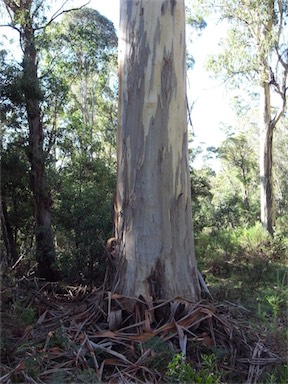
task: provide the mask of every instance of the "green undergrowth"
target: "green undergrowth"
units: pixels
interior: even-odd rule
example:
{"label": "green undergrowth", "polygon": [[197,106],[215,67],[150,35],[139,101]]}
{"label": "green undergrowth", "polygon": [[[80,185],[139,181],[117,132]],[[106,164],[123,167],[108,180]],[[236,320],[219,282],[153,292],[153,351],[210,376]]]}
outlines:
{"label": "green undergrowth", "polygon": [[[288,337],[287,326],[288,270],[286,261],[288,249],[288,238],[284,231],[276,233],[273,238],[257,224],[253,227],[231,228],[219,231],[204,230],[196,236],[195,241],[198,266],[203,276],[216,304],[228,302],[231,313],[239,327],[256,332],[270,350],[278,356],[283,357],[287,356],[287,343]],[[12,356],[16,355],[25,365],[26,373],[36,382],[38,375],[44,368],[46,355],[45,348],[46,339],[40,344],[32,340],[22,340],[23,335],[30,332],[33,326],[45,309],[42,302],[37,303],[29,290],[2,288],[2,320],[7,325],[2,329],[0,341],[2,359],[8,366]],[[170,383],[192,383],[219,384],[235,382],[228,369],[229,351],[211,346],[187,345],[187,356],[169,349],[160,337],[156,337],[143,343],[143,350],[153,349],[154,353],[147,360],[147,369],[158,370]],[[61,370],[54,372],[49,383],[98,383],[95,371],[88,365],[85,369],[70,372]],[[288,364],[284,363],[264,367],[257,384],[283,384],[288,382]],[[61,327],[49,336],[49,347],[51,351],[70,351],[73,357],[77,351],[77,347],[66,338]],[[39,351],[36,355],[35,350]]]}
{"label": "green undergrowth", "polygon": [[[255,328],[275,353],[283,356],[287,356],[288,334],[287,330],[288,296],[288,269],[287,265],[288,247],[288,237],[284,230],[275,233],[273,238],[258,224],[252,227],[243,227],[235,229],[228,229],[217,231],[204,231],[196,237],[195,241],[198,266],[203,275],[214,300],[231,302],[237,306],[247,309],[246,314],[241,321],[251,327]],[[269,369],[271,371],[264,370],[260,383],[288,383],[287,365],[283,364]]]}
{"label": "green undergrowth", "polygon": [[221,384],[221,373],[217,366],[217,357],[213,354],[206,354],[201,356],[201,365],[200,369],[196,370],[192,365],[186,362],[186,359],[183,353],[175,354],[173,358],[169,363],[167,368],[166,375],[171,379],[173,383],[177,382],[182,383],[188,383],[211,384]]}

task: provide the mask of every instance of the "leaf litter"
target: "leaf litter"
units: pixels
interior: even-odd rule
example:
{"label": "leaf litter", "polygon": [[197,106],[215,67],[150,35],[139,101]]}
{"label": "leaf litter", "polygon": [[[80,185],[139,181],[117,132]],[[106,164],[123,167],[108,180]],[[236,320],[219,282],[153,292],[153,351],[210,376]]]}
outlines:
{"label": "leaf litter", "polygon": [[116,383],[151,383],[170,382],[165,375],[167,365],[175,354],[180,353],[195,367],[201,366],[201,354],[214,352],[219,358],[219,367],[225,374],[228,382],[233,382],[233,378],[241,378],[244,383],[257,383],[264,365],[284,363],[285,357],[278,356],[267,348],[259,335],[233,316],[236,309],[244,317],[249,315],[249,311],[242,306],[227,302],[218,303],[202,300],[196,303],[181,297],[176,297],[169,300],[154,300],[150,297],[129,297],[99,288],[92,289],[87,286],[62,286],[56,283],[45,283],[37,279],[22,278],[8,293],[1,296],[10,300],[21,297],[29,297],[28,307],[36,310],[37,315],[32,325],[16,329],[12,318],[2,305],[2,320],[7,346],[2,350],[0,383],[7,384],[18,382],[25,383],[95,383],[99,382]]}

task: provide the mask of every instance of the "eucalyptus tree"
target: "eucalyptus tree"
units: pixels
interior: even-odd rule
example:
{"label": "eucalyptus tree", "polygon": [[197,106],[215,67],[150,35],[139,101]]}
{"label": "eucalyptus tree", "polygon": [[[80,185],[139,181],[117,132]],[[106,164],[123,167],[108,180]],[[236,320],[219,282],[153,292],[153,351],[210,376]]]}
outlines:
{"label": "eucalyptus tree", "polygon": [[288,9],[287,1],[270,1],[255,0],[251,1],[241,0],[213,0],[205,3],[205,7],[210,7],[220,13],[218,18],[228,20],[227,38],[221,42],[221,53],[210,60],[210,67],[217,75],[222,76],[227,80],[232,78],[235,84],[246,83],[250,90],[254,86],[258,86],[259,106],[260,152],[261,217],[262,224],[272,235],[275,224],[275,199],[273,179],[273,139],[275,128],[285,114],[287,95],[288,53],[287,29]]}
{"label": "eucalyptus tree", "polygon": [[275,154],[274,158],[275,162],[275,175],[274,179],[275,183],[275,198],[276,202],[277,224],[279,221],[279,229],[278,233],[282,231],[288,237],[288,189],[287,166],[287,159],[285,155],[288,151],[288,132],[287,128],[288,124],[288,116],[286,116],[277,127],[277,134],[275,137]]}
{"label": "eucalyptus tree", "polygon": [[66,85],[68,89],[65,107],[61,116],[62,126],[66,127],[64,140],[58,137],[57,146],[62,155],[72,150],[81,151],[93,157],[106,156],[112,157],[113,151],[115,152],[116,140],[117,106],[116,108],[117,88],[116,74],[117,66],[117,37],[113,23],[93,9],[84,8],[66,14],[61,21],[50,26],[46,30],[45,38],[47,42],[46,49],[42,51],[42,59],[46,67],[46,74],[50,70],[57,74],[57,79]]}
{"label": "eucalyptus tree", "polygon": [[[214,196],[213,203],[215,207],[215,211],[216,221],[221,225],[228,222],[230,226],[235,227],[244,224],[253,226],[260,217],[259,212],[259,202],[260,190],[258,180],[259,176],[258,155],[258,142],[255,146],[253,131],[245,126],[245,130],[234,126],[234,131],[230,132],[217,150],[217,154],[221,163],[221,167],[219,172],[214,180],[213,189]],[[227,221],[224,219],[227,215]]]}
{"label": "eucalyptus tree", "polygon": [[148,0],[135,1],[122,0],[120,8],[119,65],[119,116],[117,145],[118,163],[117,192],[115,208],[116,224],[116,247],[119,259],[119,277],[117,289],[127,295],[141,295],[164,298],[182,295],[198,301],[200,293],[194,249],[188,157],[186,101],[185,22],[184,1]]}
{"label": "eucalyptus tree", "polygon": [[[58,130],[55,143],[55,165],[58,178],[55,196],[55,221],[58,259],[60,266],[68,265],[64,273],[74,277],[93,275],[95,268],[100,271],[103,251],[103,242],[111,236],[113,195],[115,186],[117,106],[117,37],[113,23],[93,9],[85,8],[67,13],[60,21],[48,27],[43,40],[44,49],[41,51],[42,69],[46,76],[52,71],[59,84],[63,84],[66,88],[64,109],[58,116]],[[50,107],[47,111],[48,115],[54,110]],[[98,274],[98,280],[103,277]]]}
{"label": "eucalyptus tree", "polygon": [[[25,108],[22,114],[22,128],[28,131],[28,142],[27,151],[30,164],[30,187],[33,194],[34,202],[35,231],[36,245],[36,258],[38,262],[38,268],[39,276],[50,280],[55,278],[55,250],[51,222],[51,215],[53,199],[47,177],[47,168],[51,158],[51,150],[54,146],[59,128],[65,128],[59,116],[65,112],[65,106],[68,100],[68,94],[72,81],[71,71],[75,78],[85,71],[86,67],[80,66],[80,61],[91,61],[90,66],[95,65],[95,59],[99,61],[103,73],[109,65],[103,66],[103,57],[99,59],[99,46],[102,47],[103,55],[110,56],[107,47],[107,41],[104,41],[103,36],[114,38],[115,46],[115,31],[107,28],[105,23],[99,23],[100,15],[96,23],[94,18],[90,23],[96,31],[100,24],[101,33],[96,40],[91,28],[89,30],[90,36],[88,36],[84,26],[78,35],[82,33],[82,41],[78,40],[78,51],[71,56],[72,39],[66,39],[66,51],[70,52],[70,62],[62,60],[63,67],[58,66],[56,71],[48,62],[44,63],[46,58],[43,52],[53,46],[49,39],[49,28],[60,14],[67,13],[62,7],[47,21],[46,14],[48,3],[36,0],[22,1],[4,0],[4,4],[11,21],[7,25],[19,32],[19,40],[22,51],[22,61],[20,65],[20,74],[17,78],[17,94],[19,98],[18,104]],[[79,46],[87,39],[92,44],[85,44],[88,49],[80,52]],[[67,74],[66,68],[70,70],[69,82],[63,75]],[[104,111],[104,102],[105,96],[103,96],[101,107]],[[68,32],[76,32],[73,28]],[[108,118],[112,113],[109,109]],[[77,104],[82,106],[82,100]],[[83,17],[79,24],[84,22]],[[56,56],[52,61],[56,62]]]}
{"label": "eucalyptus tree", "polygon": [[243,197],[243,204],[249,212],[250,204],[250,196],[252,191],[254,191],[256,187],[255,182],[255,175],[258,168],[257,165],[257,155],[255,150],[249,141],[249,137],[247,137],[247,132],[244,134],[232,135],[225,140],[218,149],[218,153],[221,160],[227,164],[228,168],[233,168],[235,171],[235,177],[239,180],[242,185]]}
{"label": "eucalyptus tree", "polygon": [[23,54],[21,74],[21,92],[23,96],[29,132],[29,139],[28,156],[31,167],[30,176],[30,184],[34,199],[35,228],[36,242],[36,255],[38,263],[39,276],[49,279],[53,279],[53,264],[55,260],[55,254],[51,224],[51,196],[46,184],[45,167],[46,155],[44,147],[44,131],[42,114],[41,109],[41,101],[43,97],[38,75],[38,48],[37,39],[43,28],[43,12],[42,2],[30,0],[28,1],[22,1],[3,0],[10,18],[9,26],[19,32],[20,44]]}

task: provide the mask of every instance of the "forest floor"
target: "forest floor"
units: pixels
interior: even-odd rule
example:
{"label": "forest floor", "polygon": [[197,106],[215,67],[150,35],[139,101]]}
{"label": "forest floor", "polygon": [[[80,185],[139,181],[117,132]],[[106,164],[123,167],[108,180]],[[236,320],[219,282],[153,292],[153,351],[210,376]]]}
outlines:
{"label": "forest floor", "polygon": [[287,383],[288,362],[287,357],[287,267],[282,263],[267,263],[262,260],[243,263],[219,260],[205,264],[206,281],[214,299],[204,299],[197,304],[179,296],[165,301],[142,297],[137,298],[127,297],[98,288],[92,288],[85,285],[74,286],[61,283],[47,283],[35,278],[3,278],[1,289],[1,383],[58,383],[164,383],[185,382],[209,384],[220,383]]}

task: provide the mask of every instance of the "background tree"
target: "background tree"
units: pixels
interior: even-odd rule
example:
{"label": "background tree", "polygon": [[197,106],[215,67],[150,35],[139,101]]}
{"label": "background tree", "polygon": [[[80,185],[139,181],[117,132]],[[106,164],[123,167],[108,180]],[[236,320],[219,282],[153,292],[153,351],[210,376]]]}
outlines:
{"label": "background tree", "polygon": [[[222,53],[210,60],[210,67],[217,74],[222,76],[226,79],[233,79],[234,83],[246,78],[249,89],[251,89],[251,85],[258,86],[260,145],[260,174],[261,196],[261,223],[272,235],[275,224],[275,198],[273,178],[273,139],[275,128],[283,116],[286,109],[288,64],[287,59],[287,42],[285,37],[287,33],[287,3],[283,1],[269,1],[265,2],[258,0],[250,2],[243,1],[237,2],[229,0],[219,1],[212,1],[212,5],[219,10],[219,18],[228,20],[229,26],[227,37],[222,43]],[[278,96],[278,102],[275,101],[275,96]]]}
{"label": "background tree", "polygon": [[121,264],[117,289],[128,295],[144,295],[163,298],[178,295],[189,297],[195,300],[199,299],[199,288],[194,250],[187,143],[186,101],[185,25],[184,2],[180,0],[171,2],[163,1],[139,1],[123,0],[121,4],[120,19],[120,37],[119,68],[120,78],[119,91],[118,166],[116,213],[116,240]]}
{"label": "background tree", "polygon": [[212,188],[212,184],[216,174],[214,170],[206,164],[202,165],[200,169],[195,166],[195,161],[199,155],[203,152],[202,148],[199,146],[198,148],[190,150],[190,157],[189,161],[190,165],[191,193],[192,202],[193,222],[194,232],[199,234],[203,229],[211,226],[212,220],[213,210],[212,201],[213,197]]}
{"label": "background tree", "polygon": [[[51,223],[56,231],[57,247],[63,240],[63,227],[58,220],[62,205],[73,207],[79,203],[78,212],[81,208],[87,211],[88,201],[83,202],[74,198],[64,203],[57,199],[69,196],[63,192],[69,188],[65,183],[65,179],[75,183],[75,176],[79,177],[82,192],[87,188],[91,206],[101,199],[96,209],[85,217],[87,223],[90,217],[89,230],[80,225],[82,229],[75,233],[86,233],[86,238],[82,237],[83,246],[86,250],[88,260],[95,259],[95,247],[90,247],[89,242],[98,240],[97,251],[99,257],[99,236],[101,231],[104,238],[108,236],[107,219],[112,227],[111,207],[112,203],[111,191],[114,187],[114,170],[110,168],[115,162],[115,141],[116,113],[116,91],[115,78],[117,38],[113,25],[96,11],[87,9],[72,12],[59,23],[46,23],[44,15],[41,21],[41,8],[44,3],[38,9],[36,3],[31,2],[23,5],[23,13],[27,4],[34,18],[31,22],[39,23],[31,29],[34,34],[34,40],[37,59],[36,68],[41,96],[38,100],[41,120],[42,140],[39,144],[43,156],[37,159],[43,166],[40,179],[43,184],[42,194],[47,192],[54,204],[55,217]],[[2,72],[1,95],[3,102],[1,110],[5,127],[5,142],[3,147],[7,161],[12,157],[11,148],[20,148],[17,131],[22,134],[22,154],[32,149],[28,142],[25,102],[23,87],[24,78],[22,65],[5,63],[5,71]],[[10,177],[4,168],[5,176],[2,181],[6,192],[9,213],[6,222],[12,223],[12,229],[18,233],[13,221],[11,205],[12,184],[5,181]],[[82,261],[84,271],[89,263],[84,257]],[[79,172],[85,168],[90,170],[88,179],[84,172]],[[20,24],[14,27],[21,32],[22,19],[20,15]],[[20,214],[26,217],[22,210],[24,206],[20,200]],[[66,213],[70,218],[70,224],[73,208]],[[99,212],[106,207],[105,217]],[[24,239],[28,232],[22,227]],[[20,245],[17,241],[17,251],[19,255]],[[103,231],[100,230],[102,216],[103,222]],[[106,188],[103,173],[107,176]],[[32,97],[38,96],[31,89]],[[4,64],[5,56],[4,52],[1,58]],[[63,258],[57,263],[63,266]],[[26,175],[22,173],[24,185]],[[37,250],[38,262],[41,256]],[[67,231],[67,238],[72,234]],[[101,255],[104,248],[101,244]],[[103,176],[94,177],[98,173]],[[93,202],[93,192],[96,197]],[[1,218],[4,219],[4,210]],[[75,226],[80,224],[74,222]]]}
{"label": "background tree", "polygon": [[213,205],[215,212],[215,224],[219,229],[224,226],[229,226],[233,228],[243,225],[249,225],[253,226],[259,218],[258,209],[259,211],[259,188],[258,177],[259,173],[258,162],[258,147],[253,141],[251,133],[247,129],[246,134],[239,132],[236,127],[236,133],[230,133],[217,150],[218,157],[221,162],[221,169],[218,173],[212,184],[213,192]]}
{"label": "background tree", "polygon": [[117,56],[117,38],[113,24],[94,9],[85,8],[68,13],[64,16],[60,23],[54,23],[46,32],[45,38],[47,49],[42,51],[42,56],[45,63],[45,74],[52,70],[56,74],[58,83],[66,84],[68,91],[65,108],[60,119],[65,122],[65,137],[61,136],[57,138],[57,147],[64,150],[60,155],[71,156],[68,150],[74,148],[85,153],[89,153],[90,157],[98,157],[115,158],[115,150],[116,142],[115,133],[117,121],[116,109],[117,85],[116,78]]}
{"label": "background tree", "polygon": [[55,261],[55,253],[51,223],[51,213],[52,201],[50,192],[46,183],[46,172],[45,167],[47,154],[44,148],[44,134],[43,117],[41,109],[41,103],[43,96],[39,80],[38,71],[38,43],[37,38],[39,33],[43,28],[43,24],[39,27],[38,23],[45,20],[39,18],[43,9],[42,2],[32,1],[34,0],[16,2],[8,0],[4,0],[5,5],[11,19],[10,26],[18,31],[20,36],[20,43],[23,53],[23,58],[21,72],[21,92],[23,96],[29,131],[29,135],[28,158],[31,166],[30,173],[30,187],[33,194],[34,204],[35,229],[36,245],[36,256],[38,263],[38,270],[39,276],[50,280],[55,278],[53,269],[53,265]]}
{"label": "background tree", "polygon": [[59,123],[55,145],[55,217],[58,263],[65,276],[78,281],[88,277],[100,284],[104,277],[105,265],[103,258],[103,245],[112,234],[112,209],[115,186],[117,106],[116,104],[117,90],[116,76],[117,64],[117,38],[113,24],[95,10],[88,8],[66,14],[59,23],[55,23],[46,33],[47,49],[41,53],[46,66],[46,73],[50,67],[62,84],[66,84],[67,90],[65,108],[58,117]]}
{"label": "background tree", "polygon": [[27,182],[29,173],[29,165],[23,145],[19,139],[7,145],[1,156],[1,198],[2,208],[1,216],[3,239],[6,246],[2,248],[4,257],[6,249],[7,264],[11,267],[18,259],[20,255],[26,252],[33,242],[33,198]]}
{"label": "background tree", "polygon": [[288,190],[287,167],[287,160],[285,154],[283,157],[283,154],[287,153],[288,147],[288,129],[287,131],[288,122],[287,115],[277,126],[275,138],[275,151],[274,162],[275,178],[274,176],[275,188],[276,212],[277,216],[278,232],[282,232],[287,238],[288,235]]}

